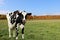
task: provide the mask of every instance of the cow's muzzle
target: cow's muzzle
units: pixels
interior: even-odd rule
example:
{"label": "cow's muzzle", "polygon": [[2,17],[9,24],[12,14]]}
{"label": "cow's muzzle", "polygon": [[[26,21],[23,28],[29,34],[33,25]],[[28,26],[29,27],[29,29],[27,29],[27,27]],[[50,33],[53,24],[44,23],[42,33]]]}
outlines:
{"label": "cow's muzzle", "polygon": [[26,22],[26,20],[23,20],[23,24],[27,23]]}

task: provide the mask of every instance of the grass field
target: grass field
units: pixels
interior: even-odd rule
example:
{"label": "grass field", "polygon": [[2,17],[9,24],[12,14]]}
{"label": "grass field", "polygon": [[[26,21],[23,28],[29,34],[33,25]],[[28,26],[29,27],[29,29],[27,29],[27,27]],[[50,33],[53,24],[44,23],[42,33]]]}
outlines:
{"label": "grass field", "polygon": [[[60,20],[30,20],[29,22],[28,20],[25,26],[25,39],[23,40],[60,40]],[[7,21],[5,20],[0,20],[0,40],[15,40],[15,38],[11,37],[13,38],[9,38],[8,35],[8,28]],[[19,40],[21,40],[21,28],[19,32],[20,33],[19,36]]]}

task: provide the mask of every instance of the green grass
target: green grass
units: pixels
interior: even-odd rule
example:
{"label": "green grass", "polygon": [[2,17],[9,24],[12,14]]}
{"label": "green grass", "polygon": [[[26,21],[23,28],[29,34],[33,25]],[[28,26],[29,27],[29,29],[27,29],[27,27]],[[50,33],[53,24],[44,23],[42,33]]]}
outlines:
{"label": "green grass", "polygon": [[[23,40],[60,40],[60,20],[29,20],[31,21],[27,21],[25,27],[25,39]],[[5,20],[0,20],[0,40],[15,40],[15,38],[11,37],[13,38],[9,38],[8,35],[8,28],[7,21]],[[21,30],[20,28],[19,35],[19,40],[21,40]]]}

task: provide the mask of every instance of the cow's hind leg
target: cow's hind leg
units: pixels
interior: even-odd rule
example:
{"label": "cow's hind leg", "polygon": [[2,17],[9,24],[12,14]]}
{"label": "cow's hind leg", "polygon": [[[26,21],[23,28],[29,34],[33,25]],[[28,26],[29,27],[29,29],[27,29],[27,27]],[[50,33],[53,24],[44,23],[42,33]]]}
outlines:
{"label": "cow's hind leg", "polygon": [[13,33],[13,37],[17,36],[16,35],[15,36],[16,32],[14,28]]}

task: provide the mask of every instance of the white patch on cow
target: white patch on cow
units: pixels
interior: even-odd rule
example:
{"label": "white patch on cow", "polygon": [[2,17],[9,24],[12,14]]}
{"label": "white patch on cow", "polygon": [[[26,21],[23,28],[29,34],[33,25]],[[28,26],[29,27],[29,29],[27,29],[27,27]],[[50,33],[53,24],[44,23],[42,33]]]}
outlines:
{"label": "white patch on cow", "polygon": [[17,13],[16,15],[16,19],[18,17]]}
{"label": "white patch on cow", "polygon": [[9,23],[11,19],[8,13],[6,16],[7,17],[8,23]]}
{"label": "white patch on cow", "polygon": [[9,26],[9,28],[15,30],[13,28],[15,27],[15,23],[13,24],[10,23]]}
{"label": "white patch on cow", "polygon": [[22,12],[23,17],[24,16],[23,20],[25,20],[25,17],[27,13],[26,12]]}
{"label": "white patch on cow", "polygon": [[21,29],[25,27],[24,26],[22,23],[20,26]]}

